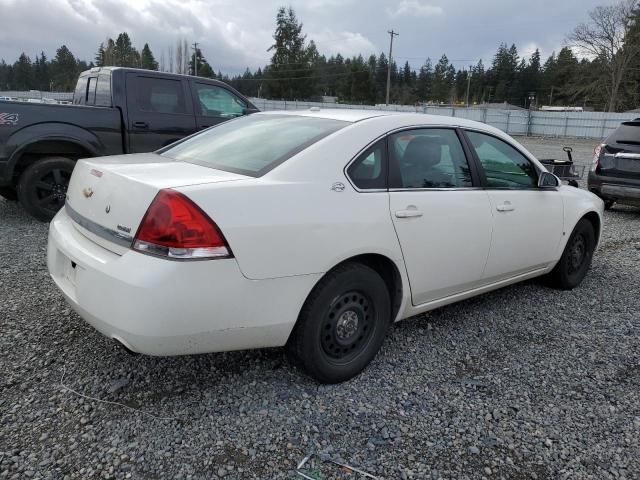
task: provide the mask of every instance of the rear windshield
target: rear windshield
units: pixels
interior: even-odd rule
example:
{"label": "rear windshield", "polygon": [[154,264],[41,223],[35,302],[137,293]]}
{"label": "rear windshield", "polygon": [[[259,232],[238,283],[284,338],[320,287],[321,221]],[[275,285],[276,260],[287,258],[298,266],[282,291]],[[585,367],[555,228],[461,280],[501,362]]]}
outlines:
{"label": "rear windshield", "polygon": [[178,160],[197,164],[217,169],[256,177],[261,176],[314,143],[349,124],[349,122],[320,118],[286,115],[252,115],[229,121],[191,137],[167,149],[159,151],[162,155]]}
{"label": "rear windshield", "polygon": [[621,144],[640,145],[640,119],[622,123],[606,140],[606,144]]}

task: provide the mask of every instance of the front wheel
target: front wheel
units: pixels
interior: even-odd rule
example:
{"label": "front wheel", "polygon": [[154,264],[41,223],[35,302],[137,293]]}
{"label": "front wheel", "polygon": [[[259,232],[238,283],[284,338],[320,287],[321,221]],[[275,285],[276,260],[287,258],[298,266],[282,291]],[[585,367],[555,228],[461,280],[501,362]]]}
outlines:
{"label": "front wheel", "polygon": [[356,263],[347,263],[328,273],[311,292],[302,309],[297,323],[287,344],[287,352],[293,360],[302,365],[305,371],[321,383],[337,383],[348,380],[362,371],[374,358],[382,344],[391,321],[390,297],[385,282],[376,271],[364,265]]}
{"label": "front wheel", "polygon": [[567,290],[573,289],[579,285],[585,277],[591,263],[596,241],[594,229],[591,223],[587,220],[583,218],[578,223],[574,229],[566,245],[563,253],[558,263],[549,275],[549,279],[552,286],[562,289]]}
{"label": "front wheel", "polygon": [[20,202],[27,212],[35,218],[41,221],[50,221],[65,202],[67,189],[75,163],[72,159],[61,157],[49,157],[38,161],[29,166],[20,177],[17,191]]}

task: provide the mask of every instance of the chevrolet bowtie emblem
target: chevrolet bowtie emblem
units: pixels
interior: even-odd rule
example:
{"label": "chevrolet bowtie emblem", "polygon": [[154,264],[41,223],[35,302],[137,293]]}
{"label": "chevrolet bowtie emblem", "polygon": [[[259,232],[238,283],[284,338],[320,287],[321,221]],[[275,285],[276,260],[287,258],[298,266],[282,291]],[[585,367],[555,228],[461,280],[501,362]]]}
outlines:
{"label": "chevrolet bowtie emblem", "polygon": [[83,191],[83,193],[86,198],[90,198],[93,194],[94,193],[92,189],[90,188],[84,188]]}

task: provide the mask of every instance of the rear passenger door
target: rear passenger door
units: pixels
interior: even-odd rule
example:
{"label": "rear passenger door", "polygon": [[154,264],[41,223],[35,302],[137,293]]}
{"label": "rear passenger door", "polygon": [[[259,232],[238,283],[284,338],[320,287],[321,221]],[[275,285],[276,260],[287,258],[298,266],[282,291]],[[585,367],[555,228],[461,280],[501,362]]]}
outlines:
{"label": "rear passenger door", "polygon": [[154,151],[184,137],[196,131],[196,123],[189,93],[188,82],[184,79],[166,77],[162,78],[135,73],[128,73],[126,81],[127,103],[129,130],[129,151],[134,153]]}
{"label": "rear passenger door", "polygon": [[418,305],[443,298],[475,288],[480,284],[490,247],[491,233],[491,211],[487,193],[479,187],[477,174],[467,156],[456,130],[444,128],[426,128],[403,131],[390,135],[388,142],[389,158],[389,184],[390,212],[402,250],[411,287],[412,303]]}
{"label": "rear passenger door", "polygon": [[194,108],[196,115],[197,130],[204,129],[234,118],[244,115],[248,104],[242,99],[224,87],[192,80],[191,86]]}

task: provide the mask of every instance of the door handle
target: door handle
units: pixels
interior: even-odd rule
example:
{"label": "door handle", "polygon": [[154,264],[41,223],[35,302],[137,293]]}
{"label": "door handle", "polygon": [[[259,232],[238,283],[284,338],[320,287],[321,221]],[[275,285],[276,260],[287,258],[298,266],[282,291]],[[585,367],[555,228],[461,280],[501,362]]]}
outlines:
{"label": "door handle", "polygon": [[515,209],[515,207],[509,201],[505,201],[503,204],[499,205],[496,207],[497,211],[503,212],[514,211]]}
{"label": "door handle", "polygon": [[398,218],[407,218],[416,217],[420,217],[424,214],[422,212],[414,208],[415,209],[411,209],[401,210],[395,212],[395,216]]}
{"label": "door handle", "polygon": [[141,129],[147,129],[149,128],[149,124],[147,122],[141,121],[137,121],[133,123],[134,128]]}

